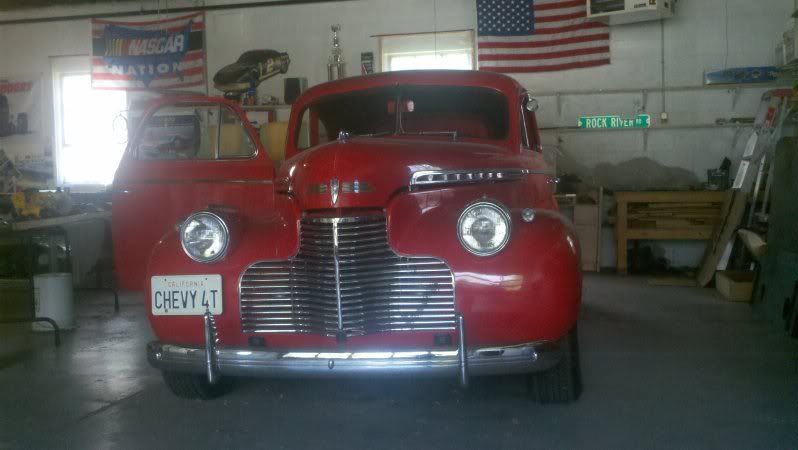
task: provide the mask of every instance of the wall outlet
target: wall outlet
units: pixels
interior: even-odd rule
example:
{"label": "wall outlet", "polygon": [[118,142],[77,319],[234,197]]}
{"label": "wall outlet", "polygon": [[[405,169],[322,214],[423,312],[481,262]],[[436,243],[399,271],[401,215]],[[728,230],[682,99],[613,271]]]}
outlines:
{"label": "wall outlet", "polygon": [[667,123],[669,119],[669,116],[667,112],[661,112],[660,117],[661,124],[662,123]]}

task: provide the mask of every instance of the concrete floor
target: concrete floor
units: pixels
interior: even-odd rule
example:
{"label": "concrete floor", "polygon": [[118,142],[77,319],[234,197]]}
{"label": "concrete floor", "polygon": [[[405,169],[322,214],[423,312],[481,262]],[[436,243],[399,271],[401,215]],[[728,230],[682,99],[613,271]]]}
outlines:
{"label": "concrete floor", "polygon": [[[585,390],[580,402],[564,406],[543,406],[524,400],[521,380],[511,377],[478,381],[467,394],[459,391],[454,380],[283,381],[275,380],[243,380],[235,393],[211,403],[174,399],[145,359],[144,346],[151,336],[139,298],[123,297],[122,313],[114,316],[110,294],[80,293],[77,331],[66,334],[64,345],[55,350],[49,335],[36,334],[28,339],[30,350],[0,364],[0,448],[276,448],[437,448],[613,448],[798,448],[798,343],[783,337],[772,325],[756,317],[747,305],[725,303],[713,290],[681,287],[649,287],[644,279],[609,276],[587,276],[580,332]],[[14,332],[24,332],[24,328],[3,328],[0,345]]]}

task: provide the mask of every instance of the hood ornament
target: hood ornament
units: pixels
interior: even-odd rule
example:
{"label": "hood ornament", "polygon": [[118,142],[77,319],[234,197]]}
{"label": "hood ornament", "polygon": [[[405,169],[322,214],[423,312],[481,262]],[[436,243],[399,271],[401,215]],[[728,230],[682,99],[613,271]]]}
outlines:
{"label": "hood ornament", "polygon": [[337,203],[339,194],[340,185],[339,184],[339,180],[336,178],[332,178],[330,182],[330,187],[332,204],[334,207]]}

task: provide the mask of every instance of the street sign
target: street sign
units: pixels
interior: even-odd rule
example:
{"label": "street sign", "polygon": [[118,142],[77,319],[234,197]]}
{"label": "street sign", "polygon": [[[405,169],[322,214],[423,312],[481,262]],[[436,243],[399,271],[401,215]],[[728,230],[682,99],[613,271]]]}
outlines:
{"label": "street sign", "polygon": [[586,129],[607,129],[630,128],[651,128],[651,116],[648,114],[640,114],[632,118],[624,118],[620,116],[583,116],[579,118],[579,128]]}

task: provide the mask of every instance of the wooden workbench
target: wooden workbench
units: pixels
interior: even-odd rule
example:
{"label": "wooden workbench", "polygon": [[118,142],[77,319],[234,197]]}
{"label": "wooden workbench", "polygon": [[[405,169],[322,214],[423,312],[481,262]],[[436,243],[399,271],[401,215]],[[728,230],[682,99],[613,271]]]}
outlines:
{"label": "wooden workbench", "polygon": [[629,240],[710,240],[713,228],[719,218],[722,206],[729,192],[707,191],[651,191],[649,192],[615,192],[615,198],[617,205],[616,227],[617,249],[617,273],[624,274],[628,273],[627,244]]}

